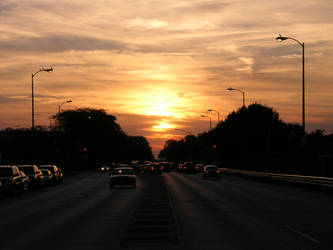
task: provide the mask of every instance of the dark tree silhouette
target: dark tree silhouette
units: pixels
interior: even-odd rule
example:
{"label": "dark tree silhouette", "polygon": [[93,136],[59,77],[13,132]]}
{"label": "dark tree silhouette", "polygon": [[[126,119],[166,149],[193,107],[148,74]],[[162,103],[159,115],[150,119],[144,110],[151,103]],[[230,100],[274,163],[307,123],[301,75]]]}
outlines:
{"label": "dark tree silhouette", "polygon": [[320,130],[308,135],[305,135],[300,125],[284,123],[280,118],[278,113],[274,109],[258,103],[254,103],[247,107],[243,107],[231,113],[213,129],[207,132],[200,134],[191,140],[186,140],[186,144],[182,141],[167,141],[159,156],[172,161],[177,161],[194,160],[200,162],[208,162],[219,161],[227,167],[234,168],[263,171],[305,174],[314,174],[319,175],[321,171],[318,166],[323,160],[319,161],[319,155],[330,158],[325,160],[325,169],[329,168],[328,165],[332,163],[333,147],[331,137],[327,136]]}
{"label": "dark tree silhouette", "polygon": [[127,136],[116,122],[116,117],[107,113],[102,109],[82,108],[84,109],[67,110],[53,116],[56,122],[56,126],[49,130],[37,126],[34,130],[28,129],[17,129],[19,130],[8,129],[0,131],[0,150],[2,163],[19,164],[35,164],[48,163],[57,164],[66,169],[71,168],[96,168],[100,162],[115,162],[131,160],[152,160],[153,156],[147,140],[143,137],[135,137]]}

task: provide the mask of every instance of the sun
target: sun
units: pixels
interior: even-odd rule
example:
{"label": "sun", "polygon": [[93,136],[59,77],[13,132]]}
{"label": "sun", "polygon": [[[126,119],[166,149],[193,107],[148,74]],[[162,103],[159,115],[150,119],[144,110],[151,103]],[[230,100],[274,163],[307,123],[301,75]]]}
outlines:
{"label": "sun", "polygon": [[174,117],[179,117],[183,115],[179,111],[180,107],[184,106],[184,101],[178,97],[176,93],[169,89],[165,87],[154,88],[156,89],[151,89],[145,92],[137,93],[135,98],[137,103],[132,111],[135,113],[151,116]]}
{"label": "sun", "polygon": [[157,125],[152,126],[152,131],[159,132],[175,128],[176,126],[172,124],[165,121],[159,121],[158,120]]}

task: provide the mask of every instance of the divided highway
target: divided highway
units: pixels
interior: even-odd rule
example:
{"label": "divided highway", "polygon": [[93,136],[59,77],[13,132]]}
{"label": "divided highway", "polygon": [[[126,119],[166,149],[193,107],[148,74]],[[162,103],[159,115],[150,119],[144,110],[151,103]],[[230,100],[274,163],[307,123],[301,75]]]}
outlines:
{"label": "divided highway", "polygon": [[[1,250],[50,249],[77,250],[94,249],[98,250],[111,249],[251,249],[332,249],[333,222],[333,201],[332,194],[308,189],[265,183],[230,175],[222,176],[221,180],[210,179],[202,180],[200,176],[175,172],[165,173],[161,176],[151,176],[147,174],[137,174],[137,189],[123,188],[110,189],[107,175],[92,172],[66,178],[64,184],[30,192],[14,197],[0,197],[0,220]],[[156,238],[149,241],[149,233]]]}

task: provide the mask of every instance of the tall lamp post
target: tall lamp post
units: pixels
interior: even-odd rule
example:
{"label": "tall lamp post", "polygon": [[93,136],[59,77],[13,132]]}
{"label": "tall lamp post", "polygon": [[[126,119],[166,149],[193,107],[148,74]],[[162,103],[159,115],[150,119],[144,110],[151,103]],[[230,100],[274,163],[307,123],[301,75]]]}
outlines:
{"label": "tall lamp post", "polygon": [[245,92],[239,89],[231,88],[227,88],[228,91],[238,91],[242,93],[243,99],[243,107],[245,107]]}
{"label": "tall lamp post", "polygon": [[53,70],[52,66],[51,68],[45,68],[47,69],[42,68],[38,71],[32,74],[32,130],[34,130],[34,78],[39,72],[43,71],[48,72],[52,72]]}
{"label": "tall lamp post", "polygon": [[60,117],[61,112],[59,111],[61,111],[61,107],[63,104],[70,103],[73,101],[71,100],[66,100],[66,101],[58,105],[58,118],[59,126],[60,128],[61,115]]}
{"label": "tall lamp post", "polygon": [[304,133],[305,131],[305,65],[304,48],[304,42],[302,43],[300,42],[296,39],[292,37],[287,37],[281,36],[281,34],[279,34],[279,36],[275,38],[278,42],[282,42],[285,40],[290,39],[298,43],[302,48],[302,126]]}
{"label": "tall lamp post", "polygon": [[211,109],[206,110],[209,112],[212,112],[213,111],[217,113],[218,117],[218,124],[220,121],[220,115],[218,111]]}
{"label": "tall lamp post", "polygon": [[209,118],[210,124],[210,130],[212,128],[211,125],[211,117],[210,116],[202,115],[199,117],[204,118],[206,117]]}

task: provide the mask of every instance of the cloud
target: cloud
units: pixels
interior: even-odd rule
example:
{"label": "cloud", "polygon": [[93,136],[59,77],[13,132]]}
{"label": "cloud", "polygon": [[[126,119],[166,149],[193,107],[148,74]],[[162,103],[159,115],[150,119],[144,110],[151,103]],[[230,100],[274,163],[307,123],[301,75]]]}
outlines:
{"label": "cloud", "polygon": [[[294,37],[305,43],[306,94],[309,128],[322,127],[331,127],[332,103],[333,54],[331,50],[333,38],[332,8],[330,0],[307,1],[278,1],[246,0],[223,1],[217,0],[170,1],[152,0],[69,1],[65,0],[13,0],[0,2],[0,85],[2,89],[0,100],[0,110],[1,124],[25,125],[30,126],[30,110],[31,74],[42,67],[54,66],[53,74],[40,73],[36,79],[36,123],[48,125],[50,116],[57,112],[58,103],[70,96],[74,102],[64,108],[88,106],[106,109],[117,113],[121,125],[130,135],[145,135],[156,148],[160,148],[164,140],[170,136],[184,136],[173,131],[173,126],[196,132],[207,131],[208,122],[198,117],[209,109],[218,110],[222,117],[241,106],[241,94],[226,91],[227,86],[245,90],[247,103],[258,101],[277,109],[284,120],[298,122],[300,113],[301,47],[292,41],[277,43],[275,37],[280,34]],[[211,113],[213,122],[216,117]]]}
{"label": "cloud", "polygon": [[68,51],[86,51],[101,50],[122,51],[126,49],[126,43],[111,40],[97,39],[89,37],[84,37],[66,34],[59,34],[57,35],[51,35],[44,37],[35,37],[21,38],[13,40],[7,41],[0,41],[0,50],[5,51],[10,51],[30,53],[52,53]]}

